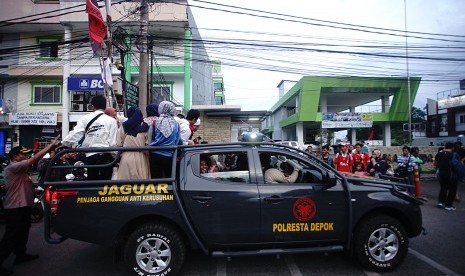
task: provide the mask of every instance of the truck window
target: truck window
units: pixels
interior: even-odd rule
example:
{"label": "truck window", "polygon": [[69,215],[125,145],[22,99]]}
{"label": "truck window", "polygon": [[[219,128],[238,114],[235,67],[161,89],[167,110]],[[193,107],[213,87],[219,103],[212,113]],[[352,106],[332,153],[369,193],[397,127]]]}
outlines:
{"label": "truck window", "polygon": [[217,181],[250,183],[250,175],[248,161],[246,152],[229,152],[227,153],[207,153],[199,154],[199,168],[193,168],[195,175]]}
{"label": "truck window", "polygon": [[[293,156],[274,152],[269,152],[262,151],[259,154],[263,175],[264,175],[265,183],[282,183],[287,181],[291,183],[305,183],[322,184],[324,180],[323,174],[320,168],[318,168],[310,163],[294,157]],[[296,178],[293,172],[297,171],[298,175]],[[278,174],[282,174],[285,178],[281,178]]]}

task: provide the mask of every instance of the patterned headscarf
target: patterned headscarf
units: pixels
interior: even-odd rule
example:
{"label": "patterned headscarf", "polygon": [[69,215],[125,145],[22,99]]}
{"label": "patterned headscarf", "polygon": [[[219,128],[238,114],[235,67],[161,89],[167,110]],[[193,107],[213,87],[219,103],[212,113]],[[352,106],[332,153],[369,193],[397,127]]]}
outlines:
{"label": "patterned headscarf", "polygon": [[126,134],[136,137],[138,133],[142,133],[148,131],[149,126],[144,122],[143,121],[143,117],[142,113],[140,109],[134,106],[132,106],[128,111],[127,116],[128,114],[128,120],[123,123],[122,125],[124,130]]}
{"label": "patterned headscarf", "polygon": [[159,105],[158,111],[159,111],[160,116],[157,118],[156,123],[156,128],[158,128],[164,137],[167,138],[171,135],[177,123],[177,122],[174,118],[175,106],[172,102],[166,101],[162,101]]}

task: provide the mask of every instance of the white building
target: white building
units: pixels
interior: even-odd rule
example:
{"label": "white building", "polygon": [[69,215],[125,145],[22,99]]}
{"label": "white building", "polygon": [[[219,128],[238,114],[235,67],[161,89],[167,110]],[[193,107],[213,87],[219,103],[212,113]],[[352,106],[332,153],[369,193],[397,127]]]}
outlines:
{"label": "white building", "polygon": [[[88,40],[88,16],[85,12],[85,1],[53,0],[19,0],[2,2],[0,13],[0,39],[0,96],[3,101],[3,116],[0,120],[0,155],[2,151],[2,137],[9,137],[27,147],[37,147],[37,137],[67,134],[78,119],[89,111],[89,103],[92,96],[103,92],[100,61],[93,53]],[[202,43],[192,15],[187,6],[187,0],[151,3],[149,9],[149,39],[153,46],[149,52],[149,84],[148,103],[157,102],[166,99],[173,101],[180,109],[189,110],[193,102],[197,104],[211,104],[214,100],[212,73],[212,67]],[[121,109],[126,90],[117,84],[118,77],[123,77],[130,83],[137,85],[139,80],[139,2],[113,3],[110,9],[112,24],[113,39],[120,48],[122,44],[126,50],[122,55],[117,47],[113,47],[113,63],[120,63],[120,68],[124,68],[123,76],[116,66],[112,66],[113,91]],[[105,7],[100,7],[104,19],[106,18]],[[9,124],[10,116],[15,119]],[[86,83],[90,86],[82,87]],[[28,112],[29,116],[22,114]]]}

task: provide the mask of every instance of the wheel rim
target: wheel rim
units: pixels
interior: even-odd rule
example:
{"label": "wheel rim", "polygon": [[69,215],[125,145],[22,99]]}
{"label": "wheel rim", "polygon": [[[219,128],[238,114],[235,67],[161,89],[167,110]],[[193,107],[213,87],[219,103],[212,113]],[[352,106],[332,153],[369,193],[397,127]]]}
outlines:
{"label": "wheel rim", "polygon": [[368,243],[368,250],[370,255],[377,261],[382,262],[386,262],[392,260],[396,255],[399,249],[399,240],[396,234],[391,230],[387,228],[379,228],[372,233],[369,238]]}
{"label": "wheel rim", "polygon": [[150,238],[142,241],[137,248],[136,253],[136,259],[139,266],[146,271],[150,273],[159,272],[163,271],[169,264],[171,259],[171,250],[169,246],[166,242],[161,239],[157,238]]}

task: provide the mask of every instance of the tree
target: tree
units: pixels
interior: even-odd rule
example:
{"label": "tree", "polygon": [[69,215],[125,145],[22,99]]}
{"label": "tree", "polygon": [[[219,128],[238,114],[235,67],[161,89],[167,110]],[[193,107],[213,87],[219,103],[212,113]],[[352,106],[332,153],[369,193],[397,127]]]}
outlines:
{"label": "tree", "polygon": [[[412,123],[426,123],[426,112],[421,109],[416,107],[412,107],[411,113]],[[422,108],[425,109],[426,109],[426,107]]]}
{"label": "tree", "polygon": [[[391,123],[391,129],[392,145],[404,145],[409,143],[409,135],[408,131],[404,131],[404,127],[403,127],[405,122],[395,122]],[[421,123],[426,124],[426,112],[421,109],[416,107],[412,107],[411,112],[411,119],[412,123]],[[426,109],[426,106],[425,108],[422,109]]]}

